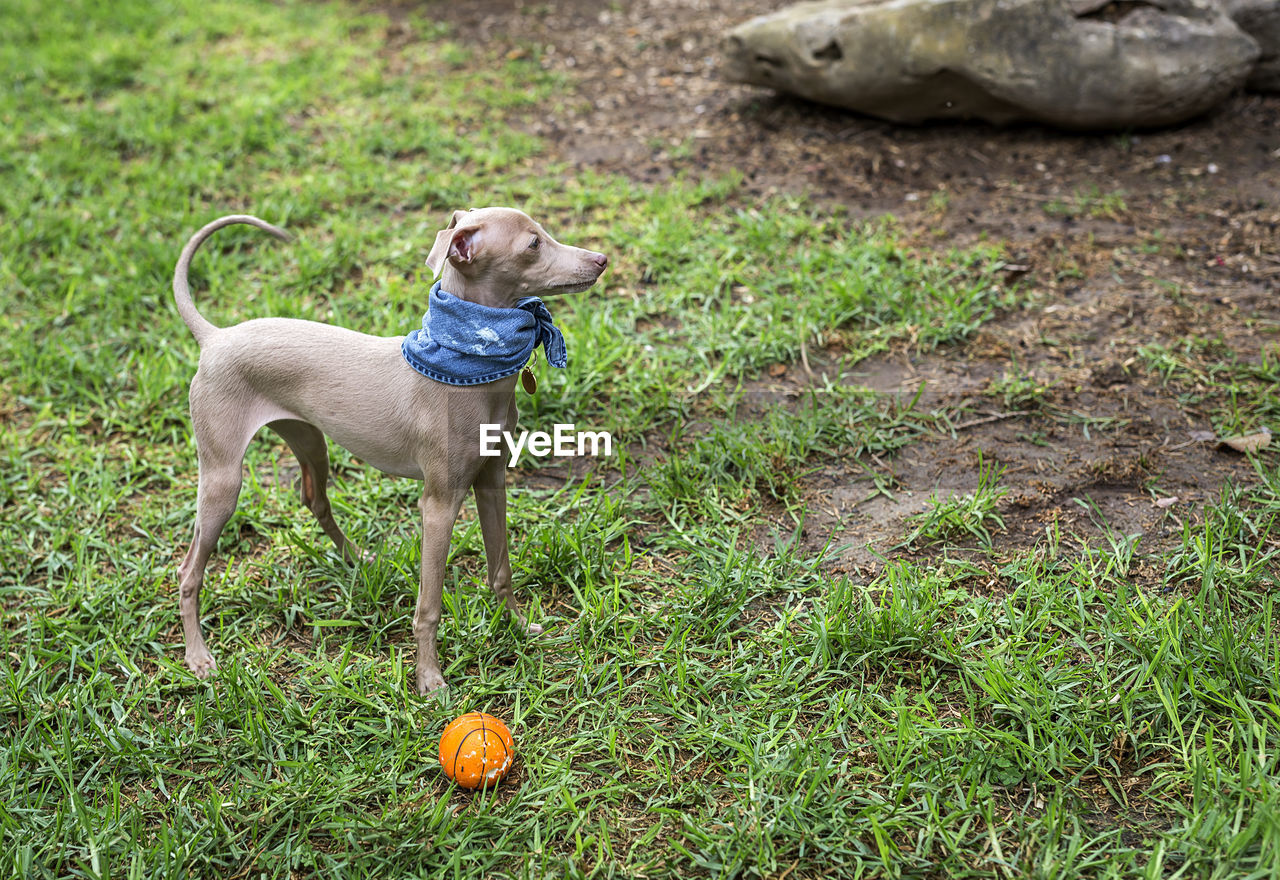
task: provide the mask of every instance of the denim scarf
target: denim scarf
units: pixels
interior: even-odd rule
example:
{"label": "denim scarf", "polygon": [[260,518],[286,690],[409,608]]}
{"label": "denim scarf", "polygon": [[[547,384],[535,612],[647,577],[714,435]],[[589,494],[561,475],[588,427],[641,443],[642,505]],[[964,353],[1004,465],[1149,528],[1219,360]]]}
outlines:
{"label": "denim scarf", "polygon": [[543,302],[535,296],[518,300],[514,308],[495,308],[472,303],[445,292],[438,281],[431,287],[428,312],[423,319],[423,327],[408,334],[402,344],[402,354],[409,365],[424,376],[443,383],[460,386],[483,384],[511,376],[524,368],[538,344],[542,344],[548,360],[555,367],[567,367],[567,351],[564,339]]}

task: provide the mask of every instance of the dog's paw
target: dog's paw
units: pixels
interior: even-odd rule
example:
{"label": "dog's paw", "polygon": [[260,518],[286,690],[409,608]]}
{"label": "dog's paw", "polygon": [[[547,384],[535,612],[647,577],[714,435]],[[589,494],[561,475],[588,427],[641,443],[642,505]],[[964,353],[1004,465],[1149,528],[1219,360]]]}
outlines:
{"label": "dog's paw", "polygon": [[185,659],[186,665],[198,679],[207,679],[217,671],[217,663],[208,650],[193,652],[188,652]]}
{"label": "dog's paw", "polygon": [[514,603],[509,603],[508,608],[514,626],[528,637],[536,636],[543,633],[543,627],[537,624],[530,622],[526,616]]}
{"label": "dog's paw", "polygon": [[353,544],[351,544],[342,550],[342,554],[344,561],[349,564],[357,566],[373,564],[377,558],[376,554],[368,550],[364,550]]}
{"label": "dog's paw", "polygon": [[436,671],[418,675],[418,690],[420,695],[425,696],[444,697],[448,691],[448,686],[439,672]]}

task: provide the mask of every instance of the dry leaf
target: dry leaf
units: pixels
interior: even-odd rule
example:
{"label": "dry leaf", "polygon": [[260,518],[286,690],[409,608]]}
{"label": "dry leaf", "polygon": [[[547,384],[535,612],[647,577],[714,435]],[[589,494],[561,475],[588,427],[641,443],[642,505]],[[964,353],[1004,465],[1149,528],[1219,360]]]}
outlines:
{"label": "dry leaf", "polygon": [[1242,453],[1251,453],[1259,451],[1269,445],[1271,438],[1270,430],[1264,429],[1255,433],[1222,439],[1220,443]]}
{"label": "dry leaf", "polygon": [[1158,508],[1162,509],[1166,509],[1174,505],[1180,500],[1178,496],[1172,496],[1170,497],[1160,498],[1154,501],[1154,505]]}
{"label": "dry leaf", "polygon": [[1216,436],[1213,431],[1198,430],[1190,432],[1190,438],[1191,442],[1210,442],[1216,440]]}

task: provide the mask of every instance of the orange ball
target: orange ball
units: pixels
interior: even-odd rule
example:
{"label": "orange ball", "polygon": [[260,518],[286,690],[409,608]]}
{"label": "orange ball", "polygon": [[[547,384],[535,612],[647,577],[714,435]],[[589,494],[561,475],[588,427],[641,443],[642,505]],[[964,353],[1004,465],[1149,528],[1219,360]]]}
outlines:
{"label": "orange ball", "polygon": [[500,719],[482,712],[470,712],[459,717],[447,725],[440,739],[439,759],[445,775],[464,788],[473,789],[495,785],[504,778],[512,765],[514,754],[513,738],[508,728]]}

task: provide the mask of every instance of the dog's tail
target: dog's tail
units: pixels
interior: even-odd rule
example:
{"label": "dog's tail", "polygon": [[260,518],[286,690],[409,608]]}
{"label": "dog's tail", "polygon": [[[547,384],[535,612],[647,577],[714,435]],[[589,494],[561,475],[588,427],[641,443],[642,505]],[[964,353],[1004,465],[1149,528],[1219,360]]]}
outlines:
{"label": "dog's tail", "polygon": [[175,269],[173,284],[174,297],[177,309],[198,343],[202,343],[218,328],[200,314],[194,305],[188,281],[189,267],[195,252],[210,235],[223,227],[235,224],[246,224],[255,226],[284,241],[291,241],[291,236],[283,230],[251,215],[227,215],[211,222],[194,234],[183,249]]}

